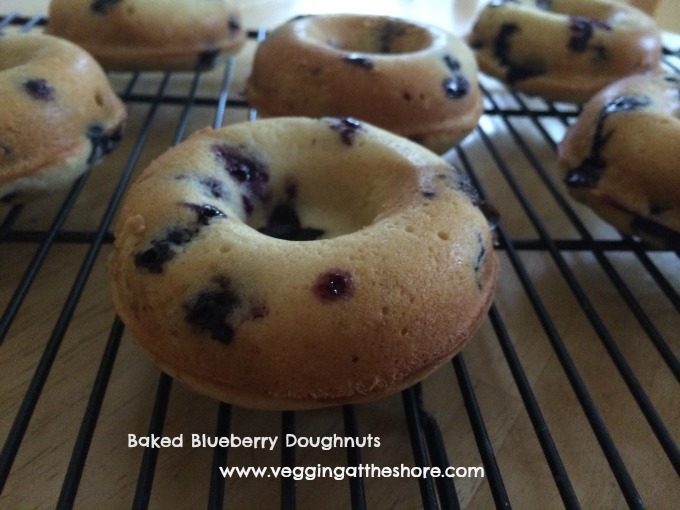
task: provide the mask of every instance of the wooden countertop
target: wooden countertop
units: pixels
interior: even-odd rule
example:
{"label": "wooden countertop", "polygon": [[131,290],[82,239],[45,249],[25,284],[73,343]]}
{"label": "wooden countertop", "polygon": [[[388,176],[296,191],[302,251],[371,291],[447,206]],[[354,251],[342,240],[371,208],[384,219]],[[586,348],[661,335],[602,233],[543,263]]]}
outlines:
{"label": "wooden countertop", "polygon": [[[184,447],[154,451],[127,447],[128,434],[143,435],[160,423],[164,436],[227,433],[242,436],[280,437],[291,426],[299,437],[339,436],[356,425],[358,436],[380,437],[381,446],[360,448],[361,463],[385,467],[418,465],[417,455],[445,454],[444,465],[486,467],[486,478],[454,478],[456,494],[462,508],[485,509],[508,502],[518,508],[556,508],[576,499],[583,508],[622,508],[639,496],[650,508],[671,509],[680,501],[680,481],[672,460],[680,432],[680,388],[674,371],[680,351],[680,261],[676,253],[642,250],[565,196],[554,171],[555,147],[575,109],[548,110],[541,100],[529,99],[521,103],[492,80],[483,81],[491,94],[478,130],[447,156],[474,175],[501,214],[502,234],[498,252],[502,270],[494,310],[459,358],[427,379],[421,387],[425,416],[414,412],[421,396],[416,390],[363,406],[282,415],[221,406],[160,375],[116,321],[109,296],[106,263],[111,241],[107,226],[107,208],[126,169],[134,175],[183,135],[214,122],[216,99],[224,73],[219,68],[202,76],[194,104],[184,102],[194,77],[174,74],[167,83],[166,100],[154,108],[153,99],[164,77],[157,73],[140,76],[129,101],[130,117],[124,143],[82,183],[82,190],[64,210],[65,193],[12,213],[0,210],[0,313],[12,316],[4,338],[0,333],[0,440],[6,460],[16,434],[21,439],[0,497],[0,508],[51,508],[60,496],[80,508],[127,508],[135,502],[155,508],[201,508],[224,497],[224,508],[292,508],[345,508],[364,500],[369,508],[419,509],[434,493],[445,501],[446,487],[406,478],[321,479],[311,480],[228,478],[222,492],[211,448]],[[476,11],[474,1],[344,1],[342,11],[388,13],[463,31]],[[220,466],[278,466],[292,459],[296,466],[343,466],[352,461],[344,448],[276,449],[231,448],[215,461]],[[330,2],[245,0],[241,3],[246,26],[274,26],[296,14],[329,11]],[[238,98],[256,43],[251,40],[237,59],[229,98]],[[0,0],[0,14],[15,11],[28,15],[44,11],[44,0]],[[678,2],[664,2],[659,19],[669,31],[680,16],[666,13]],[[248,118],[245,108],[227,107],[224,124]],[[112,83],[120,93],[128,86],[129,74],[112,74]],[[44,235],[59,218],[64,221],[46,245]]]}

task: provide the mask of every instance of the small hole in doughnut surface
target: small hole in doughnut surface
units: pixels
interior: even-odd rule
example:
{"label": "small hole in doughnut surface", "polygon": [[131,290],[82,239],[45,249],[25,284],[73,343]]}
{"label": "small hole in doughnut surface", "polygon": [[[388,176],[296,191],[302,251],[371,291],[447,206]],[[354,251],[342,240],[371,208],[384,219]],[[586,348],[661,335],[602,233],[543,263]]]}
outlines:
{"label": "small hole in doughnut surface", "polygon": [[371,54],[402,54],[420,51],[429,47],[432,43],[432,36],[428,30],[406,21],[387,17],[355,16],[339,16],[326,19],[315,19],[308,25],[309,29],[308,36],[322,45],[328,45],[342,51]]}

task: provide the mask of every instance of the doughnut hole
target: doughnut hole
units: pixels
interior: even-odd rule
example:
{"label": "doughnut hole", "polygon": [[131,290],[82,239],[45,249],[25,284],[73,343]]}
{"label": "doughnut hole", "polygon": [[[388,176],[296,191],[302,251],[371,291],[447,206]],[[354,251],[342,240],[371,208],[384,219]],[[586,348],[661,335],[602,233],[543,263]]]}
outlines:
{"label": "doughnut hole", "polygon": [[325,20],[319,19],[317,23],[309,26],[309,31],[307,35],[310,41],[346,52],[372,54],[402,54],[420,52],[430,47],[433,41],[431,33],[426,29],[402,20],[377,17],[373,18],[361,16],[347,16]]}
{"label": "doughnut hole", "polygon": [[[298,166],[294,171],[272,172],[268,188],[271,193],[271,199],[253,201],[252,213],[242,219],[246,224],[262,233],[288,240],[307,240],[328,239],[355,232],[374,223],[399,208],[405,201],[419,199],[419,184],[408,171],[404,162],[396,162],[394,167],[379,178],[366,175],[366,166],[349,164],[345,161],[334,163],[327,159],[325,164]],[[300,236],[288,238],[268,233],[268,227],[280,227],[279,222],[297,222],[297,225],[288,225],[292,230],[301,229]],[[289,188],[295,174],[295,193],[292,197]],[[413,189],[413,194],[396,193],[392,190]]]}

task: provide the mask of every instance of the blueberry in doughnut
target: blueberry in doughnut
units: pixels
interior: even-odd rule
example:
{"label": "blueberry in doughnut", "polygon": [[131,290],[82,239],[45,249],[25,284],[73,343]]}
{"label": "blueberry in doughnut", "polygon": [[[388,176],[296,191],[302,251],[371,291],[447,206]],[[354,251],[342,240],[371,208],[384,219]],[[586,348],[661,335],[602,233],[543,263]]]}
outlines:
{"label": "blueberry in doughnut", "polygon": [[245,41],[245,31],[242,26],[238,9],[230,1],[186,0],[174,0],[170,8],[168,2],[161,0],[50,0],[46,32],[69,39],[86,49],[108,70],[166,70],[171,71],[212,69],[220,55],[236,53]]}
{"label": "blueberry in doughnut", "polygon": [[3,103],[0,112],[0,199],[4,202],[20,202],[42,194],[64,188],[115,148],[122,136],[126,113],[125,106],[112,90],[108,79],[96,61],[82,49],[63,39],[41,34],[9,34],[0,36],[0,87],[3,91]]}
{"label": "blueberry in doughnut", "polygon": [[519,91],[557,101],[583,102],[608,84],[627,75],[655,70],[659,65],[661,50],[660,31],[652,18],[632,6],[610,0],[492,0],[480,13],[469,36],[469,41],[481,70]]}
{"label": "blueberry in doughnut", "polygon": [[497,274],[497,263],[487,222],[465,175],[422,146],[355,119],[290,117],[260,120],[200,131],[155,160],[130,188],[115,228],[115,248],[109,263],[115,308],[144,351],[165,371],[197,390],[233,404],[264,409],[305,409],[374,399],[391,394],[422,379],[459,351],[483,319],[493,297]]}
{"label": "blueberry in doughnut", "polygon": [[462,40],[438,28],[387,16],[339,15],[299,16],[272,31],[257,49],[245,92],[246,99],[264,117],[299,115],[313,117],[331,116],[352,117],[368,122],[418,142],[437,152],[445,152],[474,129],[482,112],[482,98],[477,82],[477,66],[470,50]]}
{"label": "blueberry in doughnut", "polygon": [[558,168],[571,195],[591,208],[599,215],[623,233],[638,236],[653,246],[680,250],[680,172],[677,165],[680,160],[680,75],[660,73],[628,77],[608,86],[586,103],[578,119],[570,128],[559,146]]}

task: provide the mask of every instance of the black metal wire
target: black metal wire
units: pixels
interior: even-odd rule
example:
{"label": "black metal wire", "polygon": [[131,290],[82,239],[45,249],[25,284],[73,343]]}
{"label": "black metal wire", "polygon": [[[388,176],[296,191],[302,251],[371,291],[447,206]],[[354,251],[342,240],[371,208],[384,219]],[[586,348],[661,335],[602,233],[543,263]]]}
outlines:
{"label": "black metal wire", "polygon": [[[366,500],[363,479],[359,476],[350,478],[350,489],[351,505],[354,510],[362,510],[366,509]],[[359,438],[359,430],[355,408],[351,405],[345,405],[343,408],[343,418],[345,430],[345,436]],[[361,465],[361,449],[355,445],[350,445],[347,449],[347,465],[357,468]]]}
{"label": "black metal wire", "polygon": [[[296,508],[296,479],[292,476],[284,476],[281,480],[281,510],[292,510]],[[284,442],[281,449],[281,466],[291,471],[296,467],[296,453],[294,445],[289,445]],[[281,437],[284,438],[289,434],[295,434],[295,413],[288,411],[284,411],[281,417]]]}
{"label": "black metal wire", "polygon": [[73,507],[85,464],[99,416],[108,384],[120,344],[124,329],[122,322],[117,317],[110,331],[109,338],[106,345],[83,418],[59,497],[56,508],[65,509]]}

